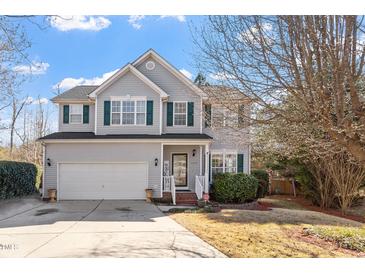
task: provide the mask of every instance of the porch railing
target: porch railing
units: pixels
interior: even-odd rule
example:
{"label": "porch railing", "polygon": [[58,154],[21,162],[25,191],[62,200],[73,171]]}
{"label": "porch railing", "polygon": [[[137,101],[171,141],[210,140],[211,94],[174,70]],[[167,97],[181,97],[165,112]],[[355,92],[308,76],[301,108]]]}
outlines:
{"label": "porch railing", "polygon": [[197,196],[198,199],[202,199],[203,195],[204,188],[205,182],[205,176],[198,176],[197,174],[195,181],[195,192]]}
{"label": "porch railing", "polygon": [[175,185],[174,176],[163,176],[163,191],[166,192],[171,192],[172,200],[173,204],[176,205],[176,189]]}

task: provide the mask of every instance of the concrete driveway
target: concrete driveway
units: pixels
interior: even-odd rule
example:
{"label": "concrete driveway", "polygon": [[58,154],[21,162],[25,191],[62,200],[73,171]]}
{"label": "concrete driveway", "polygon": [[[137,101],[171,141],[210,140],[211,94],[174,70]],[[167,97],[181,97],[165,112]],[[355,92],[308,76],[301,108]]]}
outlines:
{"label": "concrete driveway", "polygon": [[0,203],[0,257],[224,257],[224,255],[164,214],[156,206],[139,201],[66,201],[53,204],[41,202],[37,199],[21,199]]}

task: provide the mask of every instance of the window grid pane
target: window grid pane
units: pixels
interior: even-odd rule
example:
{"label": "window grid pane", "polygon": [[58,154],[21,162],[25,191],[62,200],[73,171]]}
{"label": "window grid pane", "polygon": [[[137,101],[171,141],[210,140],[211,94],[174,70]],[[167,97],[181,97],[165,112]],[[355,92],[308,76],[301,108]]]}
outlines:
{"label": "window grid pane", "polygon": [[70,122],[73,123],[81,123],[82,119],[82,115],[80,114],[70,114]]}

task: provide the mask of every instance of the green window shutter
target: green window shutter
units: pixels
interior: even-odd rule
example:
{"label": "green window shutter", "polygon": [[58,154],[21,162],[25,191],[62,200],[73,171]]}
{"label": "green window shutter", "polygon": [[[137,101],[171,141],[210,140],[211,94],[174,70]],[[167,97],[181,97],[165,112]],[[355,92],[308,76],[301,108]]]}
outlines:
{"label": "green window shutter", "polygon": [[110,105],[111,105],[110,101],[104,101],[104,125],[105,125],[109,126],[110,124]]}
{"label": "green window shutter", "polygon": [[238,154],[237,157],[237,171],[238,173],[242,173],[243,171],[244,155],[245,154]]}
{"label": "green window shutter", "polygon": [[167,102],[167,126],[173,126],[173,102]]}
{"label": "green window shutter", "polygon": [[149,125],[153,125],[153,102],[152,100],[148,100],[147,103],[147,115],[146,124]]}
{"label": "green window shutter", "polygon": [[211,125],[211,105],[209,104],[207,104],[203,107],[205,107],[205,127],[210,127]]}
{"label": "green window shutter", "polygon": [[88,124],[89,122],[89,105],[83,105],[83,124]]}
{"label": "green window shutter", "polygon": [[245,107],[244,105],[240,105],[238,111],[238,127],[240,128],[244,128],[245,126],[245,120],[246,122],[245,115]]}
{"label": "green window shutter", "polygon": [[69,122],[69,105],[64,105],[63,108],[63,122],[64,124],[68,124]]}
{"label": "green window shutter", "polygon": [[188,102],[188,118],[187,125],[190,126],[194,126],[194,102]]}

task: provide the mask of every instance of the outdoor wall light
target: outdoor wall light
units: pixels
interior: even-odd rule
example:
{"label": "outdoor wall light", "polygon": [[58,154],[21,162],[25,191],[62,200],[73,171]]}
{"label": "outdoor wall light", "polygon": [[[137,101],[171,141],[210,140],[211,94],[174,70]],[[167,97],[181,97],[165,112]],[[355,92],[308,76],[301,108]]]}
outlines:
{"label": "outdoor wall light", "polygon": [[50,158],[47,158],[47,166],[51,166],[51,162]]}
{"label": "outdoor wall light", "polygon": [[193,149],[192,154],[193,158],[194,157],[196,153],[196,149]]}
{"label": "outdoor wall light", "polygon": [[155,161],[155,166],[158,166],[158,158],[155,158],[154,163]]}

